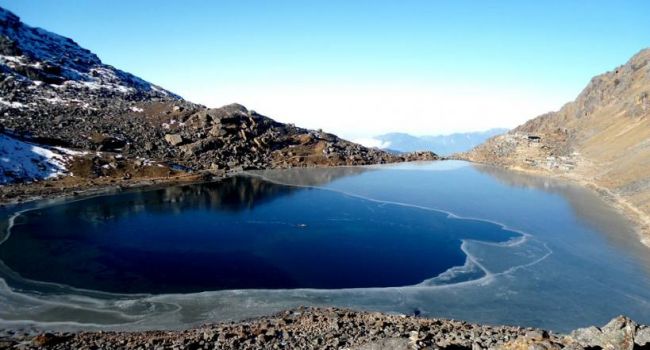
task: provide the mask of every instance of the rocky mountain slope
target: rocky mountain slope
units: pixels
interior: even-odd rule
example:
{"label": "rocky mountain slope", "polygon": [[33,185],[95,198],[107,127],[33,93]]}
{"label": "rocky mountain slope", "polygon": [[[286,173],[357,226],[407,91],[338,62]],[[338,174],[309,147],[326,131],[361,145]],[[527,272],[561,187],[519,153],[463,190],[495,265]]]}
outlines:
{"label": "rocky mountain slope", "polygon": [[[143,167],[165,168],[165,171],[153,171],[156,176],[181,170],[229,170],[247,168],[266,168],[317,165],[353,165],[437,158],[433,153],[423,153],[397,156],[349,142],[327,133],[280,123],[236,104],[218,108],[207,108],[187,101],[175,94],[102,62],[97,56],[68,38],[22,23],[16,15],[0,7],[0,130],[8,138],[42,147],[60,146],[69,149],[89,151],[83,156],[73,156],[77,171],[67,171],[68,175],[92,177],[114,176],[121,179],[135,177],[152,172],[137,170]],[[3,168],[3,183],[39,179],[21,176],[22,172]],[[50,166],[36,158],[43,168]]]}
{"label": "rocky mountain slope", "polygon": [[625,64],[609,72],[595,77],[573,102],[567,103],[559,111],[545,114],[531,120],[504,135],[495,137],[459,157],[473,161],[500,165],[512,168],[551,173],[577,180],[591,185],[611,199],[640,223],[644,231],[649,232],[650,222],[650,49],[645,49],[634,56]]}

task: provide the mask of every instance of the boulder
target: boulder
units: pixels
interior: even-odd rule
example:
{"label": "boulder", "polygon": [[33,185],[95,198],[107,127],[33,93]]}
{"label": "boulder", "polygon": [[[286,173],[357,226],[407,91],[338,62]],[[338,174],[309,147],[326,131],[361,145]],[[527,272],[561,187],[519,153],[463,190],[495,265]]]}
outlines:
{"label": "boulder", "polygon": [[414,348],[409,342],[408,339],[402,338],[391,338],[387,339],[382,339],[366,343],[362,345],[356,347],[350,348],[356,350],[408,350]]}
{"label": "boulder", "polygon": [[166,134],[165,137],[165,139],[170,145],[175,146],[181,145],[183,142],[184,141],[181,135],[177,134]]}
{"label": "boulder", "polygon": [[6,36],[2,35],[0,35],[0,53],[1,55],[10,56],[17,56],[22,54],[22,52],[18,46],[15,41],[12,40]]}
{"label": "boulder", "polygon": [[218,137],[222,137],[226,135],[228,133],[227,132],[223,127],[222,129],[221,124],[214,124],[212,128],[210,129],[209,133],[211,136]]}
{"label": "boulder", "polygon": [[[568,336],[567,343],[576,343],[583,347],[599,347],[603,349],[629,350],[633,350],[635,345],[635,337],[638,326],[635,322],[624,316],[620,316],[611,320],[608,324],[601,328],[595,327],[582,328],[574,331]],[[645,333],[644,338],[639,340],[645,341]]]}
{"label": "boulder", "polygon": [[650,346],[650,327],[641,327],[639,328],[638,328],[634,338],[634,342],[639,346]]}
{"label": "boulder", "polygon": [[122,136],[95,133],[90,138],[92,142],[96,145],[96,149],[100,151],[113,151],[118,150],[122,148],[126,145],[126,141]]}
{"label": "boulder", "polygon": [[212,123],[213,117],[209,114],[207,109],[198,112],[193,115],[187,120],[186,124],[187,124],[196,129],[205,129],[209,127]]}
{"label": "boulder", "polygon": [[187,155],[197,155],[206,151],[218,148],[222,144],[221,140],[214,138],[207,138],[190,144],[181,146],[180,148],[183,153]]}

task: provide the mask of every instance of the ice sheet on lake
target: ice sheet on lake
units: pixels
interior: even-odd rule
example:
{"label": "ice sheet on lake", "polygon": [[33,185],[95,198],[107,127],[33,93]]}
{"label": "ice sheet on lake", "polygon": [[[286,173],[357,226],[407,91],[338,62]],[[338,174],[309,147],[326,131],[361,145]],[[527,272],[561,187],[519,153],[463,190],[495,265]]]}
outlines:
{"label": "ice sheet on lake", "polygon": [[[277,172],[274,181],[302,186],[313,186],[395,205],[404,204],[432,210],[443,209],[454,216],[488,219],[524,233],[522,237],[503,245],[467,240],[462,246],[467,255],[466,263],[416,285],[403,287],[329,290],[240,290],[168,295],[122,295],[80,290],[64,286],[25,280],[0,264],[0,326],[42,324],[63,329],[96,327],[122,329],[171,328],[186,327],[211,321],[240,319],[265,314],[300,305],[330,305],[391,312],[412,313],[417,310],[426,316],[448,317],[478,322],[538,326],[562,331],[589,324],[600,324],[619,314],[625,314],[641,322],[650,323],[650,282],[647,262],[634,249],[633,235],[626,223],[588,192],[565,185],[545,182],[541,185],[528,175],[508,174],[512,181],[528,184],[524,186],[505,183],[502,178],[476,168],[457,164],[449,169],[432,171],[419,167],[408,172],[379,168],[340,168],[344,175],[334,174],[332,169],[304,171],[302,178],[299,171]],[[569,196],[588,198],[591,213],[611,217],[607,225],[586,221],[580,214],[580,202]],[[617,230],[617,240],[611,240],[612,230]],[[620,236],[629,234],[627,241]]]}

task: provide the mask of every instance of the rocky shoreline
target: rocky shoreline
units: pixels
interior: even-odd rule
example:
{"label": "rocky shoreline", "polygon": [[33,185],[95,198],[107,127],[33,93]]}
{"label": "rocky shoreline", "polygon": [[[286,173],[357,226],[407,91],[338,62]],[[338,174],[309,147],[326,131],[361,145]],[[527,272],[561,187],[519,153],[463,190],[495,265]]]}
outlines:
{"label": "rocky shoreline", "polygon": [[583,328],[564,335],[533,328],[479,325],[455,320],[424,318],[406,315],[359,311],[337,308],[300,307],[269,316],[237,322],[211,324],[187,330],[170,331],[120,332],[105,332],[47,333],[33,334],[11,331],[0,332],[0,349],[326,349],[539,349],[646,349],[650,344],[650,328],[636,323],[624,317],[617,317],[601,328],[593,327]]}
{"label": "rocky shoreline", "polygon": [[[189,185],[222,180],[237,175],[247,174],[247,171],[238,169],[230,171],[213,171],[207,170],[187,173],[183,172],[176,172],[167,176],[132,178],[128,179],[110,176],[93,178],[81,178],[72,176],[42,181],[0,185],[0,207],[4,207],[39,201],[59,200],[77,198],[85,198],[98,195],[107,195],[130,190],[155,188],[178,185]],[[344,165],[325,166],[315,165],[296,167],[296,168],[307,169],[332,169],[343,168],[348,169],[363,168],[364,164],[351,166]],[[437,161],[447,160],[442,158]]]}

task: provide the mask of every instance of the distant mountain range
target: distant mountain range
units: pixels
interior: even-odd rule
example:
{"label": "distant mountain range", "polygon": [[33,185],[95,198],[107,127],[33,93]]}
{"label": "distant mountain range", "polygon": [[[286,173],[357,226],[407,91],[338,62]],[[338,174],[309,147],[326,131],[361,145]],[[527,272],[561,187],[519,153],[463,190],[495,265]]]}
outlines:
{"label": "distant mountain range", "polygon": [[441,155],[449,155],[459,152],[465,152],[484,142],[488,139],[494,136],[505,133],[509,129],[501,128],[495,128],[489,130],[477,132],[457,133],[445,135],[421,136],[415,136],[404,133],[389,133],[375,137],[374,139],[380,142],[384,149],[400,152],[407,152],[429,150]]}

